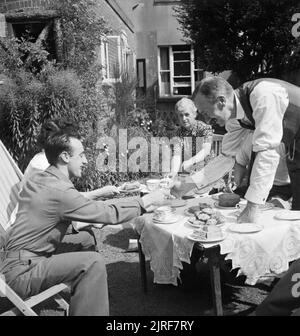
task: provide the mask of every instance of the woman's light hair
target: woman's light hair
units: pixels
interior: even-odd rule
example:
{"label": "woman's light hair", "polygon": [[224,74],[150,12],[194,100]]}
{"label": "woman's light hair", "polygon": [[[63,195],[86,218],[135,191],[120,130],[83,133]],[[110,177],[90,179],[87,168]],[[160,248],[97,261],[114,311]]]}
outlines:
{"label": "woman's light hair", "polygon": [[176,113],[183,110],[187,109],[191,109],[194,113],[195,111],[196,113],[197,109],[194,103],[191,99],[185,97],[183,98],[182,98],[176,103],[175,108]]}
{"label": "woman's light hair", "polygon": [[223,78],[219,76],[214,76],[212,77],[208,77],[201,80],[199,84],[194,91],[192,97],[193,101],[195,99],[198,93],[200,93],[206,97],[214,102],[217,98],[218,96],[223,95],[228,98],[232,93],[233,91],[233,87]]}

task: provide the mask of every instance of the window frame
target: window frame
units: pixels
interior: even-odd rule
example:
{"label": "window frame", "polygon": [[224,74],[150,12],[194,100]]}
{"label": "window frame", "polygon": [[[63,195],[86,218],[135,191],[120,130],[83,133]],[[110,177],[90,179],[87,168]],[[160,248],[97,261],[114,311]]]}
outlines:
{"label": "window frame", "polygon": [[[158,65],[158,74],[159,96],[161,98],[178,98],[186,96],[190,96],[194,90],[195,90],[196,83],[195,78],[196,80],[195,72],[203,72],[204,74],[204,69],[199,69],[195,67],[196,62],[195,61],[195,51],[192,45],[183,44],[181,45],[162,45],[158,46],[157,55],[158,61],[157,59]],[[190,54],[190,62],[189,60],[190,68],[190,76],[174,76],[174,62],[181,62],[179,61],[174,61],[174,54],[179,53],[187,53],[188,51]],[[169,65],[169,69],[161,69],[161,48],[168,48]],[[170,94],[166,94],[162,92],[162,73],[169,73],[170,79],[169,86]],[[186,87],[191,87],[191,93],[190,95],[182,94],[174,94],[174,88],[179,87]],[[179,78],[184,77],[190,78],[190,85],[183,85],[181,86],[175,83],[174,78]],[[190,49],[187,51],[183,50],[183,51],[175,51],[172,49],[181,46],[189,46]]]}
{"label": "window frame", "polygon": [[[104,37],[101,43],[100,48],[100,59],[101,65],[106,68],[103,72],[102,81],[104,83],[111,83],[121,81],[122,75],[125,71],[130,71],[129,66],[129,57],[132,57],[132,62],[134,66],[135,59],[133,50],[128,46],[127,39],[127,35],[123,32],[119,35],[108,35]],[[110,72],[109,45],[109,39],[116,39],[117,47],[117,61],[118,71],[120,75],[119,77],[111,77]]]}

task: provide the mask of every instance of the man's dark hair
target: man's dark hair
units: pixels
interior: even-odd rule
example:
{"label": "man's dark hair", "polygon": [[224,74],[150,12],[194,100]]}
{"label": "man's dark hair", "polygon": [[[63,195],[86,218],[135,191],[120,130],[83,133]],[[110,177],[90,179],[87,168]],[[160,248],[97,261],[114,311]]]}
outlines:
{"label": "man's dark hair", "polygon": [[59,130],[55,133],[53,133],[46,138],[44,144],[44,148],[46,157],[50,165],[55,165],[58,161],[59,155],[63,152],[65,151],[72,155],[72,151],[70,145],[70,138],[75,138],[80,139],[80,137],[77,132],[71,132],[71,130],[67,130],[60,129],[62,130]]}
{"label": "man's dark hair", "polygon": [[53,119],[45,121],[43,125],[41,127],[40,133],[38,137],[38,144],[42,150],[45,146],[48,137],[62,130],[66,133],[70,134],[74,134],[77,132],[75,124],[70,121],[63,119],[59,118],[61,119],[56,118],[58,119]]}

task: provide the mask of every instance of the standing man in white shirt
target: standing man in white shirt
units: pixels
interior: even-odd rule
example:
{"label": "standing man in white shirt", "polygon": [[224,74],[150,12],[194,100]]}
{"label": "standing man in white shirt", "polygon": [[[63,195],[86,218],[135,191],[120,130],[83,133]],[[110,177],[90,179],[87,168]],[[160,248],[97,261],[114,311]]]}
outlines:
{"label": "standing man in white shirt", "polygon": [[[288,171],[291,181],[293,196],[292,210],[300,210],[300,88],[287,82],[275,79],[265,78],[247,82],[234,91],[232,87],[224,78],[215,76],[203,79],[194,92],[192,98],[199,112],[203,114],[207,119],[215,118],[218,124],[223,125],[231,119],[236,119],[242,128],[254,130],[252,142],[252,166],[249,186],[245,195],[247,205],[239,218],[239,222],[256,222],[259,215],[259,205],[264,204],[272,187],[280,156],[277,150],[282,141],[285,145]],[[226,147],[232,136],[236,134],[230,132],[224,138],[222,145]],[[190,180],[190,189],[197,186],[197,174]]]}
{"label": "standing man in white shirt", "polygon": [[[237,153],[235,158],[236,162],[234,168],[234,181],[237,188],[233,191],[243,197],[247,189],[248,170],[251,159],[253,133],[250,129],[248,134],[245,138]],[[270,201],[273,197],[278,198],[278,197],[283,201],[288,201],[292,196],[292,192],[288,170],[286,162],[285,151],[285,145],[282,143],[278,146],[277,151],[280,157],[279,162],[275,175],[273,185],[268,196],[268,201]],[[288,202],[283,203],[288,207]]]}

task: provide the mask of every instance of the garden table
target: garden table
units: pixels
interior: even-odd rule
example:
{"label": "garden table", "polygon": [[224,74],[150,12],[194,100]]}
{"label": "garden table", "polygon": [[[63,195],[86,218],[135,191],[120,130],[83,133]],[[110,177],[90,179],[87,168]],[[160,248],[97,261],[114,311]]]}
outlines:
{"label": "garden table", "polygon": [[277,208],[262,211],[259,223],[263,225],[263,231],[244,234],[232,232],[230,228],[236,217],[236,210],[218,209],[228,220],[223,227],[226,237],[223,241],[215,243],[199,243],[186,238],[195,229],[187,223],[188,217],[184,215],[187,208],[202,202],[214,205],[216,201],[210,196],[188,199],[186,206],[176,209],[176,214],[183,216],[179,221],[173,224],[154,224],[152,220],[153,214],[145,214],[135,219],[133,225],[139,236],[139,251],[143,284],[146,291],[145,258],[150,259],[150,267],[154,274],[154,283],[176,285],[184,262],[189,264],[193,248],[202,249],[208,257],[215,315],[223,315],[221,294],[220,271],[220,261],[221,257],[231,261],[232,269],[239,268],[237,276],[245,275],[247,284],[254,285],[259,281],[274,275],[279,276],[289,268],[289,262],[300,258],[300,220],[278,220],[273,217],[283,209]]}

